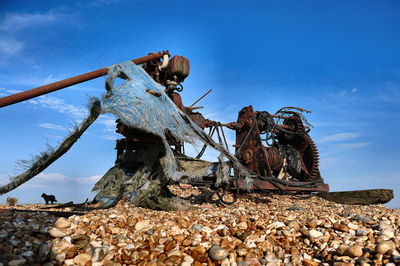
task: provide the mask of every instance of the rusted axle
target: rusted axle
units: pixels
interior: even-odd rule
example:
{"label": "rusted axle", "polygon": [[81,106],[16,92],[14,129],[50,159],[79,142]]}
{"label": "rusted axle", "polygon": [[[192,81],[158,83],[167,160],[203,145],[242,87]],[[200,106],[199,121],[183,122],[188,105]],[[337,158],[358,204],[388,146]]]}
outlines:
{"label": "rusted axle", "polygon": [[[4,97],[0,98],[0,108],[20,102],[58,90],[80,83],[100,77],[105,75],[109,72],[107,68],[103,68],[97,70],[66,79],[52,83],[39,87],[22,92]],[[158,52],[157,53],[131,60],[134,64],[141,64],[150,61],[154,59],[158,59],[162,57],[164,53]],[[165,52],[168,53],[168,51]]]}

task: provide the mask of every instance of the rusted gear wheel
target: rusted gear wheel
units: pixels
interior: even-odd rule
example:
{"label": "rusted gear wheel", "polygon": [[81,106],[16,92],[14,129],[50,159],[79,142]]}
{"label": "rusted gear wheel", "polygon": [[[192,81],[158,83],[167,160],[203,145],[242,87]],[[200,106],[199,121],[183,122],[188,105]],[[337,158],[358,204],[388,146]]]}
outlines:
{"label": "rusted gear wheel", "polygon": [[303,152],[302,159],[306,170],[303,181],[309,181],[313,180],[320,179],[319,164],[319,157],[318,150],[315,144],[311,138],[308,134],[305,134],[304,137],[305,144],[305,148]]}

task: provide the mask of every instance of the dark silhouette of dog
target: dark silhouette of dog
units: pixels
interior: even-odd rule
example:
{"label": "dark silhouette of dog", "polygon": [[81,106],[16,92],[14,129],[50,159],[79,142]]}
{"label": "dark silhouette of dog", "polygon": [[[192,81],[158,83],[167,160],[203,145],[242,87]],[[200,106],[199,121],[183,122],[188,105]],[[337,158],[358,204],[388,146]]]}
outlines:
{"label": "dark silhouette of dog", "polygon": [[47,205],[50,201],[51,203],[52,205],[54,202],[58,202],[57,201],[54,195],[48,195],[44,193],[41,196],[45,201]]}

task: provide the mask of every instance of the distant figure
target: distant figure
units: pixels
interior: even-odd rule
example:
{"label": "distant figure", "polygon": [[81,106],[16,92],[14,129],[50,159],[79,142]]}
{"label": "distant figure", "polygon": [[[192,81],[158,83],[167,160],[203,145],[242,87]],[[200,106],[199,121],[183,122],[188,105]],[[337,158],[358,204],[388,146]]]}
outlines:
{"label": "distant figure", "polygon": [[55,203],[53,202],[57,202],[57,201],[54,195],[48,195],[44,193],[40,196],[43,197],[47,205],[50,200],[51,204]]}

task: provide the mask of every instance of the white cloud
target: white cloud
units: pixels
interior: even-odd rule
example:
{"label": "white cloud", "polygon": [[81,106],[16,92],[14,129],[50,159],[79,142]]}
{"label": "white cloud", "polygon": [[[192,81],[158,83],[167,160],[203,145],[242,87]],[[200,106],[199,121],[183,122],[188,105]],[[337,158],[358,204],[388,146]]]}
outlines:
{"label": "white cloud", "polygon": [[336,94],[341,97],[347,96],[347,95],[356,93],[358,90],[357,88],[354,88],[350,90],[342,90],[338,92],[340,93]]}
{"label": "white cloud", "polygon": [[0,88],[0,95],[3,96],[7,96],[13,94],[15,94],[21,92],[20,90],[16,90],[3,88]]}
{"label": "white cloud", "polygon": [[100,175],[95,175],[87,177],[70,177],[60,173],[40,173],[31,180],[24,184],[24,188],[29,188],[48,187],[52,185],[52,183],[57,183],[57,185],[65,185],[69,183],[70,185],[79,184],[93,184],[97,182],[102,176]]}
{"label": "white cloud", "polygon": [[33,178],[37,180],[35,181],[42,182],[46,182],[53,181],[60,182],[64,182],[67,178],[66,176],[60,173],[41,173],[35,177]]}
{"label": "white cloud", "polygon": [[5,16],[3,20],[0,24],[0,30],[11,32],[13,32],[24,29],[29,28],[35,27],[52,23],[58,21],[64,20],[66,14],[58,13],[50,11],[46,13],[36,13],[32,14],[26,13],[10,13]]}
{"label": "white cloud", "polygon": [[95,176],[86,177],[76,178],[72,178],[73,181],[79,184],[93,184],[97,182],[102,176],[100,175],[93,175]]}
{"label": "white cloud", "polygon": [[17,90],[9,89],[4,91],[10,94],[20,93],[21,91],[22,90]]}
{"label": "white cloud", "polygon": [[357,143],[352,143],[340,144],[339,143],[338,148],[342,150],[347,150],[360,149],[365,147],[371,144],[370,142],[355,142]]}
{"label": "white cloud", "polygon": [[87,2],[87,6],[92,7],[96,7],[100,6],[113,4],[121,2],[121,0],[95,0],[93,1]]}
{"label": "white cloud", "polygon": [[106,114],[97,119],[96,124],[100,124],[104,126],[105,126],[105,131],[110,132],[115,132],[116,128],[116,118],[110,115]]}
{"label": "white cloud", "polygon": [[38,105],[42,107],[43,108],[48,108],[56,111],[62,113],[69,114],[73,115],[76,119],[85,117],[86,116],[88,112],[86,108],[82,108],[76,107],[77,106],[71,104],[65,103],[65,101],[56,97],[50,96],[43,96],[45,95],[38,97],[34,100],[29,100],[23,103],[26,103],[38,106]]}
{"label": "white cloud", "polygon": [[16,40],[12,38],[8,38],[0,35],[0,54],[7,55],[9,56],[17,54],[24,49],[25,45],[23,42]]}
{"label": "white cloud", "polygon": [[339,161],[339,158],[333,157],[321,157],[320,162],[320,170],[323,170],[330,167],[331,166],[335,164]]}
{"label": "white cloud", "polygon": [[116,135],[102,135],[101,138],[107,140],[112,140],[114,141],[120,138]]}
{"label": "white cloud", "polygon": [[359,137],[359,134],[352,132],[342,132],[344,133],[339,133],[323,137],[317,142],[323,143],[330,142],[341,141],[345,140],[352,139]]}
{"label": "white cloud", "polygon": [[57,130],[66,131],[68,130],[64,127],[60,125],[49,123],[42,123],[38,125],[38,126],[43,128]]}
{"label": "white cloud", "polygon": [[11,56],[16,55],[23,51],[27,46],[26,42],[22,41],[24,35],[19,31],[26,29],[37,29],[42,26],[51,25],[57,22],[69,22],[74,20],[68,18],[70,15],[63,13],[52,11],[45,13],[10,13],[6,14],[0,22],[0,43],[0,55],[7,56]]}

